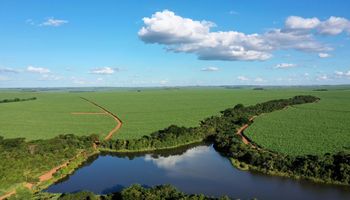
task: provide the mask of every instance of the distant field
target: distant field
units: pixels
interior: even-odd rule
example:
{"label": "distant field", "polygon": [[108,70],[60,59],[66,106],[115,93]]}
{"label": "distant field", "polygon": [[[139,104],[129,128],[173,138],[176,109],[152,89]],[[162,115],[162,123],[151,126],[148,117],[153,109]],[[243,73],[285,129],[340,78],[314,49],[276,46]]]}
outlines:
{"label": "distant field", "polygon": [[123,126],[116,136],[120,138],[134,138],[149,134],[157,130],[165,128],[172,124],[183,126],[196,126],[203,118],[218,114],[220,111],[233,106],[239,103],[249,105],[268,100],[279,98],[287,98],[299,94],[304,94],[308,92],[292,89],[274,89],[263,91],[258,91],[250,89],[234,89],[212,88],[204,88],[188,89],[184,88],[177,90],[155,89],[145,89],[140,92],[134,91],[101,92],[93,93],[82,93],[81,95],[102,105],[120,117],[124,123]]}
{"label": "distant field", "polygon": [[4,103],[0,103],[0,136],[7,138],[23,137],[29,139],[42,139],[51,138],[60,134],[66,134],[87,135],[95,133],[104,136],[116,125],[113,119],[106,115],[72,115],[71,112],[100,112],[99,109],[86,102],[81,100],[77,94],[53,92],[49,93],[17,92],[0,92],[0,99],[21,98],[37,97],[37,100],[27,101],[22,102]]}
{"label": "distant field", "polygon": [[310,92],[310,94],[320,97],[321,101],[317,103],[297,106],[286,109],[261,116],[255,119],[254,123],[244,132],[247,136],[260,145],[269,149],[292,155],[309,154],[320,154],[336,152],[350,148],[350,90],[331,90],[327,91]]}
{"label": "distant field", "polygon": [[290,97],[297,94],[306,93],[299,90],[275,90],[257,91],[250,89],[197,88],[183,88],[181,89],[144,89],[138,93],[137,90],[117,90],[108,92],[104,91],[98,92],[78,92],[74,93],[64,92],[0,92],[0,99],[13,98],[17,97],[20,98],[37,97],[37,100],[31,101],[8,103],[0,104],[0,135],[6,137],[24,137],[28,139],[41,139],[50,138],[60,134],[64,134],[71,133],[79,135],[88,135],[94,133],[104,136],[114,127],[115,123],[110,117],[102,115],[71,115],[72,112],[99,112],[99,109],[84,101],[79,98],[80,96],[85,97],[96,102],[105,107],[121,118],[124,123],[122,128],[117,132],[116,137],[125,138],[134,138],[149,134],[157,130],[162,129],[172,124],[187,126],[194,126],[206,117],[217,114],[224,109],[233,106],[238,103],[243,103],[247,105],[271,99]]}

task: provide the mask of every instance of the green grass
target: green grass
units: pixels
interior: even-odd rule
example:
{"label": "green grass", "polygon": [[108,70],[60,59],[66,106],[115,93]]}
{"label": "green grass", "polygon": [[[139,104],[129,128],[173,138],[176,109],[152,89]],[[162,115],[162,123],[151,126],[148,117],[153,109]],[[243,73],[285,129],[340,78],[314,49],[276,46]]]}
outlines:
{"label": "green grass", "polygon": [[72,115],[71,112],[100,112],[99,109],[84,101],[79,98],[78,94],[62,93],[31,93],[9,92],[0,92],[0,99],[3,99],[17,97],[37,97],[37,100],[20,102],[6,103],[0,104],[0,135],[6,138],[12,138],[23,137],[30,140],[35,139],[44,139],[51,138],[60,134],[70,134],[83,135],[98,134],[104,137],[115,125],[114,119],[106,115]]}
{"label": "green grass", "polygon": [[245,132],[246,135],[258,144],[266,148],[291,155],[316,154],[332,153],[344,150],[350,147],[350,90],[332,90],[320,92],[310,92],[310,94],[320,97],[322,99],[318,103],[302,105],[288,108],[288,109],[267,114],[257,117],[254,122]]}

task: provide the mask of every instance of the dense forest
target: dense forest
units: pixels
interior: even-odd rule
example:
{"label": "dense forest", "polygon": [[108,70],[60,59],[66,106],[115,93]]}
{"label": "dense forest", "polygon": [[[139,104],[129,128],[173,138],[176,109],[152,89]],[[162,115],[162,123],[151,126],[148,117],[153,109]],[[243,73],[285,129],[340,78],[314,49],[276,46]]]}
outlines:
{"label": "dense forest", "polygon": [[22,99],[18,98],[8,99],[4,99],[0,100],[0,103],[5,103],[18,102],[27,101],[34,100],[38,99],[36,97],[33,97],[29,98],[24,98]]}

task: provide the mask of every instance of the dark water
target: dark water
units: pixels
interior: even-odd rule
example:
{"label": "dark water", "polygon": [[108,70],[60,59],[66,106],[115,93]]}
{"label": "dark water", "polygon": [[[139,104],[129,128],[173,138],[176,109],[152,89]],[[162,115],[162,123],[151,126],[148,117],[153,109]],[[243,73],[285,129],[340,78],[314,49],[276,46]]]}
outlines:
{"label": "dark water", "polygon": [[88,190],[96,193],[103,194],[114,192],[135,183],[147,186],[152,186],[162,184],[171,184],[186,193],[202,193],[208,195],[219,196],[226,195],[237,198],[248,199],[255,197],[259,199],[305,199],[309,200],[318,199],[327,199],[331,200],[344,199],[350,199],[350,187],[344,187],[332,186],[302,181],[298,181],[285,178],[267,176],[260,174],[242,171],[236,169],[230,164],[229,160],[217,153],[212,146],[202,145],[186,149],[179,149],[170,153],[166,152],[154,154],[138,155],[133,154],[125,155],[100,155],[87,163],[68,178],[49,187],[47,192],[74,192],[82,190]]}

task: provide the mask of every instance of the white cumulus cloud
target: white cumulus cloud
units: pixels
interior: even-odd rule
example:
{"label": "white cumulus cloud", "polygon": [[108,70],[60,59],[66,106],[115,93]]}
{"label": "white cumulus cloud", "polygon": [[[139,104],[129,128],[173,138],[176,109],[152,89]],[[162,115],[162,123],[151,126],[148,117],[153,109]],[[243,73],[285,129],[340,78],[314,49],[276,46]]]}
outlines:
{"label": "white cumulus cloud", "polygon": [[40,26],[49,26],[58,27],[68,23],[68,21],[66,20],[52,18],[48,18],[48,19],[40,24]]}
{"label": "white cumulus cloud", "polygon": [[140,39],[147,43],[156,43],[166,45],[166,49],[169,51],[191,53],[197,54],[198,58],[204,60],[265,60],[271,57],[270,53],[262,51],[260,50],[267,50],[271,47],[266,46],[263,39],[257,34],[246,35],[246,34],[234,31],[222,32],[210,32],[211,27],[215,26],[214,23],[206,21],[197,21],[179,16],[173,12],[168,10],[154,13],[151,18],[143,17],[144,25],[138,33]]}
{"label": "white cumulus cloud", "polygon": [[332,50],[333,49],[324,44],[316,40],[314,36],[310,33],[306,32],[294,31],[287,31],[283,29],[273,29],[263,34],[265,35],[263,35],[265,42],[270,45],[273,49],[274,50],[281,50],[279,49],[285,50],[292,49],[305,52],[324,52]]}
{"label": "white cumulus cloud", "polygon": [[338,77],[345,78],[343,77],[350,78],[350,70],[346,71],[342,72],[344,71],[335,71],[334,74]]}
{"label": "white cumulus cloud", "polygon": [[27,70],[27,72],[35,73],[44,74],[50,73],[50,70],[46,68],[40,67],[28,66],[26,70]]}
{"label": "white cumulus cloud", "polygon": [[171,44],[184,43],[189,43],[197,41],[203,40],[209,32],[210,27],[214,26],[214,23],[206,21],[195,21],[191,19],[182,17],[175,15],[175,13],[168,10],[163,11],[154,13],[151,18],[147,17],[143,18],[144,25],[138,33],[139,37],[145,42],[150,43]]}
{"label": "white cumulus cloud", "polygon": [[50,74],[43,74],[39,80],[44,81],[56,81],[61,80],[64,78],[61,76]]}
{"label": "white cumulus cloud", "polygon": [[298,65],[291,63],[282,63],[278,64],[274,67],[277,69],[284,69],[296,67]]}
{"label": "white cumulus cloud", "polygon": [[238,76],[237,79],[241,81],[247,81],[250,79],[245,76]]}
{"label": "white cumulus cloud", "polygon": [[204,67],[206,68],[202,68],[201,71],[212,72],[219,71],[219,68],[217,67]]}
{"label": "white cumulus cloud", "polygon": [[169,83],[169,80],[160,80],[159,83],[161,85],[165,85]]}
{"label": "white cumulus cloud", "polygon": [[316,80],[321,81],[329,80],[329,76],[325,74],[323,74],[318,76],[317,76]]}
{"label": "white cumulus cloud", "polygon": [[320,53],[317,55],[321,58],[326,58],[330,57],[330,54],[326,53]]}
{"label": "white cumulus cloud", "polygon": [[299,30],[307,29],[307,30],[316,28],[320,23],[321,23],[319,19],[314,17],[312,18],[304,18],[297,16],[290,16],[286,19],[285,23],[285,27],[288,29],[301,29]]}
{"label": "white cumulus cloud", "polygon": [[109,67],[101,67],[99,68],[95,68],[90,71],[90,73],[94,74],[107,75],[114,74],[117,69]]}
{"label": "white cumulus cloud", "polygon": [[347,32],[350,33],[350,22],[349,20],[345,18],[332,16],[330,17],[326,20],[322,21],[315,17],[311,18],[304,18],[297,16],[291,16],[286,19],[285,26],[287,31],[288,30],[315,30],[317,33],[327,35],[337,35],[343,32]]}
{"label": "white cumulus cloud", "polygon": [[322,22],[318,28],[319,33],[327,35],[337,35],[345,31],[348,31],[346,32],[350,33],[350,21],[346,19],[341,17],[336,17],[332,16],[327,20]]}
{"label": "white cumulus cloud", "polygon": [[144,25],[138,32],[139,38],[146,43],[155,43],[163,45],[167,51],[187,53],[195,54],[200,60],[257,61],[263,61],[271,58],[273,51],[280,50],[294,50],[306,52],[321,53],[325,53],[334,49],[316,39],[315,34],[332,35],[340,33],[344,31],[350,31],[348,19],[336,17],[330,17],[328,20],[322,21],[317,18],[304,18],[297,16],[291,16],[286,19],[284,27],[272,29],[264,33],[260,34],[256,33],[248,34],[232,30],[230,31],[214,31],[210,30],[216,25],[214,23],[204,20],[200,21],[182,17],[169,10],[165,10],[155,13],[150,17],[143,18]]}

